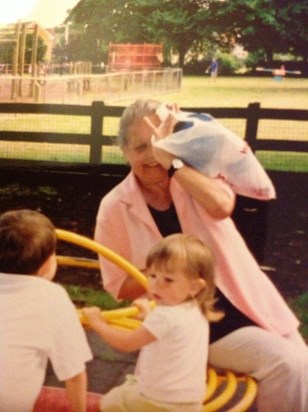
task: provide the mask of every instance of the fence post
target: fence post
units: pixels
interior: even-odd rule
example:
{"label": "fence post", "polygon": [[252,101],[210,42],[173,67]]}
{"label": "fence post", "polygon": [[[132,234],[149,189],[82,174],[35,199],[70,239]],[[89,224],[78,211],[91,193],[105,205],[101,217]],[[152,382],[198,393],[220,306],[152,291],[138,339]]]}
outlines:
{"label": "fence post", "polygon": [[94,101],[92,104],[91,127],[90,151],[90,165],[100,165],[102,161],[102,137],[104,110],[105,105],[104,102]]}
{"label": "fence post", "polygon": [[257,136],[258,126],[260,111],[260,105],[259,101],[254,103],[250,103],[247,108],[247,119],[246,124],[245,139],[248,144],[251,148],[253,152],[255,152],[257,148]]}

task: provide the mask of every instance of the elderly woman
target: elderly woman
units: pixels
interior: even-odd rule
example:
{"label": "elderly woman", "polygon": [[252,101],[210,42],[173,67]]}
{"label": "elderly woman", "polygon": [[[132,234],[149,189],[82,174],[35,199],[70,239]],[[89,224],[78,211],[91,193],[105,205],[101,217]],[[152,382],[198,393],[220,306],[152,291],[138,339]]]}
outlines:
{"label": "elderly woman", "polygon": [[[195,235],[209,246],[215,256],[218,305],[226,314],[223,321],[211,325],[209,360],[213,366],[249,374],[259,380],[258,411],[303,412],[308,410],[308,350],[297,329],[299,323],[267,276],[262,272],[230,218],[235,202],[235,195],[229,186],[198,171],[166,152],[151,145],[152,134],[161,139],[170,134],[176,125],[176,119],[171,115],[163,122],[155,113],[161,102],[149,100],[138,100],[125,110],[120,121],[119,144],[131,169],[127,177],[103,198],[99,208],[95,233],[95,240],[114,250],[142,270],[148,250],[163,237],[172,233],[181,232]],[[101,258],[101,269],[104,287],[117,298],[135,298],[146,292],[136,281],[111,263]]]}

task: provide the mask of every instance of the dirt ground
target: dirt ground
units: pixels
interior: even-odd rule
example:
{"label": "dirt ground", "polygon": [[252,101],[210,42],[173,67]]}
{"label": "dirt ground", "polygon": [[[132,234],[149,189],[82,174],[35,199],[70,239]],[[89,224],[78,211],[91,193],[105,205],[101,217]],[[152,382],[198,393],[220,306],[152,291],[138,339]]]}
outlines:
{"label": "dirt ground", "polygon": [[[305,188],[307,187],[307,174],[293,173],[289,174],[270,173],[278,194],[277,200],[269,202],[261,202],[246,198],[239,197],[233,217],[238,227],[255,256],[266,272],[286,298],[294,297],[306,291],[308,286],[307,227],[307,197]],[[39,210],[51,218],[56,227],[72,231],[93,238],[96,214],[101,197],[123,178],[97,175],[90,177],[80,174],[44,173],[28,170],[21,173],[16,170],[0,170],[0,213],[10,209],[30,208]],[[97,287],[101,287],[101,279],[98,272],[79,270],[60,269],[57,279],[62,282]],[[77,255],[95,257],[91,253],[61,241],[58,246],[58,254]]]}

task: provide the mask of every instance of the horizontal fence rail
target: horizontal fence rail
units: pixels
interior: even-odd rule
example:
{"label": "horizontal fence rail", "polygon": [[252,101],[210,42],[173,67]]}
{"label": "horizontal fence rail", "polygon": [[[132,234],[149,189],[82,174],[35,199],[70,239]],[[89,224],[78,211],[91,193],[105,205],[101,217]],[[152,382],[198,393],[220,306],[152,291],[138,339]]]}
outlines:
{"label": "horizontal fence rail", "polygon": [[[124,110],[124,106],[113,106],[107,105],[100,101],[95,101],[90,105],[36,104],[8,103],[0,103],[0,166],[26,167],[31,166],[63,166],[72,167],[78,164],[90,166],[103,166],[106,162],[104,155],[107,147],[117,147],[115,140],[117,128],[109,129],[106,125],[111,119],[115,119],[113,123],[117,126],[119,118]],[[285,152],[291,152],[303,154],[308,154],[308,110],[269,109],[260,107],[260,103],[250,103],[247,108],[227,108],[195,107],[181,109],[201,113],[210,113],[214,118],[230,121],[236,119],[242,121],[242,135],[254,152],[264,151]],[[42,144],[46,143],[60,146],[67,145],[72,147],[81,146],[87,149],[87,157],[84,161],[48,159],[49,148],[46,149],[46,158],[40,159],[22,158],[6,153],[6,147],[5,143],[10,144],[15,143],[16,154],[25,144],[30,143]],[[65,131],[58,120],[59,116],[71,118],[72,126],[79,120],[86,119],[88,127],[86,131],[80,130],[69,132]],[[278,121],[280,127],[273,138],[269,137],[271,131],[267,131],[260,139],[260,130],[265,126],[267,121]],[[46,120],[42,120],[39,131],[35,130],[36,119],[43,115],[51,117],[52,128],[56,130],[48,131],[44,130]],[[122,154],[118,154],[117,161],[108,160],[108,165],[123,168],[124,161],[120,158]],[[287,138],[282,139],[279,135],[287,133]],[[21,120],[21,126],[15,126]]]}

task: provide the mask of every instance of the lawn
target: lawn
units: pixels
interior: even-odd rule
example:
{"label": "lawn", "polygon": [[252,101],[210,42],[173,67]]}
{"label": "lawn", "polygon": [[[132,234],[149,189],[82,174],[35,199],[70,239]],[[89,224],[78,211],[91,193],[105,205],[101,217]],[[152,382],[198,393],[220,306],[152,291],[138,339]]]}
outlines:
{"label": "lawn", "polygon": [[[181,92],[171,94],[144,96],[162,100],[166,102],[177,102],[180,107],[244,107],[253,102],[260,102],[261,107],[274,108],[285,108],[299,109],[308,108],[308,79],[286,78],[281,82],[275,82],[272,77],[220,77],[214,82],[207,76],[183,76]],[[60,132],[71,133],[90,133],[90,118],[83,117],[37,114],[22,115],[18,114],[0,114],[0,130],[15,131],[30,131],[52,133]],[[63,144],[29,143],[21,142],[17,146],[15,142],[0,142],[0,152],[2,158],[60,161],[78,163],[88,163],[89,153],[88,147]],[[260,122],[258,139],[292,139],[308,141],[308,122],[285,121],[281,122],[266,120]],[[308,171],[308,154],[273,153],[258,153],[257,155],[266,169],[273,170]],[[122,163],[123,159],[116,147],[104,147],[102,158],[103,163]],[[242,119],[220,119],[224,124],[241,137],[244,137],[245,123]],[[108,118],[104,122],[104,134],[117,135],[118,119]],[[112,102],[113,104],[126,106],[132,100]]]}
{"label": "lawn", "polygon": [[254,102],[260,102],[261,107],[268,108],[299,109],[308,109],[308,79],[290,78],[285,78],[283,82],[276,82],[270,77],[218,77],[214,83],[208,76],[183,76],[182,87],[181,92],[162,96],[151,96],[161,98],[167,102],[175,102],[184,107],[247,107],[248,104]]}

